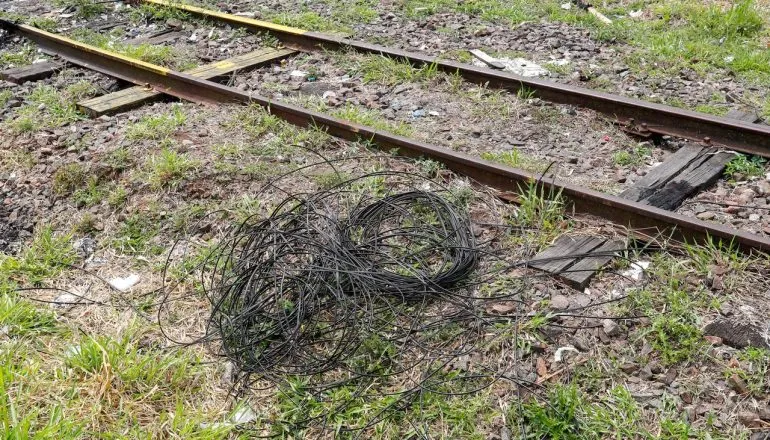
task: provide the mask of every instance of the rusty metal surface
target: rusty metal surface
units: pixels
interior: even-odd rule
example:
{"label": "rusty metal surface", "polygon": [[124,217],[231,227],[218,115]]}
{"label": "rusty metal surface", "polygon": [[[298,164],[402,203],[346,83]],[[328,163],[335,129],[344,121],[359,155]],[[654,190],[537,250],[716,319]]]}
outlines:
{"label": "rusty metal surface", "polygon": [[28,27],[14,26],[13,29],[51,51],[60,51],[69,61],[87,68],[94,68],[108,75],[121,78],[136,84],[147,83],[157,86],[172,95],[202,103],[253,103],[262,106],[269,112],[293,124],[304,127],[321,127],[334,136],[349,140],[368,139],[385,151],[396,149],[405,156],[430,158],[443,163],[451,170],[502,191],[516,191],[518,187],[539,179],[546,191],[560,192],[575,212],[598,216],[634,230],[642,236],[666,235],[678,240],[702,241],[707,235],[728,242],[733,242],[745,250],[755,249],[770,252],[770,238],[687,217],[574,185],[483,160],[476,157],[347,121],[297,106],[246,93],[240,90],[145,63],[138,63],[126,58],[66,39]]}
{"label": "rusty metal surface", "polygon": [[680,137],[700,141],[708,137],[713,144],[725,146],[746,153],[770,157],[770,127],[745,123],[737,120],[705,114],[588,89],[565,85],[545,80],[530,78],[421,54],[316,32],[309,32],[277,26],[232,15],[196,8],[192,9],[183,5],[162,0],[143,0],[147,2],[185,10],[189,13],[234,26],[242,27],[258,32],[270,32],[285,44],[298,49],[310,50],[322,48],[331,50],[352,49],[359,52],[382,55],[406,61],[416,66],[435,65],[439,70],[449,73],[458,73],[468,81],[516,92],[523,87],[534,91],[536,96],[549,101],[589,108],[614,118],[621,124],[628,127],[630,131]]}

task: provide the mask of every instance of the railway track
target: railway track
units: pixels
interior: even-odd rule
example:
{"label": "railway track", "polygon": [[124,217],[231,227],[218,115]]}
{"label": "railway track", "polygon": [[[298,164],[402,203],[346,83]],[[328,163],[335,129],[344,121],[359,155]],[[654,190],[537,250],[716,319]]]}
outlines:
{"label": "railway track", "polygon": [[[195,72],[180,72],[132,59],[26,25],[0,21],[1,27],[25,37],[69,62],[146,88],[193,102],[206,104],[239,103],[256,103],[274,115],[298,126],[319,126],[334,136],[349,140],[367,139],[385,151],[397,150],[405,156],[429,158],[443,163],[447,168],[504,192],[515,191],[519,185],[538,180],[546,190],[561,193],[574,212],[595,215],[626,227],[642,239],[663,234],[678,240],[692,242],[713,238],[735,244],[744,250],[770,251],[770,238],[684,216],[631,199],[611,195],[571,184],[549,176],[538,175],[488,161],[442,147],[348,121],[332,116],[223,85],[212,80],[226,70],[209,72],[208,76]],[[144,0],[149,3],[182,9],[189,13],[231,25],[273,34],[292,50],[338,49],[345,48],[402,59],[414,65],[434,65],[440,70],[459,74],[467,80],[513,91],[526,87],[533,90],[543,99],[583,106],[611,116],[629,131],[644,135],[669,135],[700,141],[704,148],[723,147],[747,153],[770,156],[770,128],[602,93],[514,75],[329,35],[321,34],[158,0]]]}

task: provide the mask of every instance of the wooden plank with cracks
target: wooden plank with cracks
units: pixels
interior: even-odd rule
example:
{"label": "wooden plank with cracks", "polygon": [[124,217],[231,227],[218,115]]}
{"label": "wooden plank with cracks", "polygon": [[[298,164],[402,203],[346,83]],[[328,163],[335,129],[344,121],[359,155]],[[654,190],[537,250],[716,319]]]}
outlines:
{"label": "wooden plank with cracks", "polygon": [[644,199],[641,202],[666,210],[675,210],[688,198],[716,182],[720,178],[727,163],[734,157],[732,153],[706,150],[699,158],[684,169],[674,178]]}
{"label": "wooden plank with cracks", "polygon": [[22,84],[26,82],[39,80],[47,78],[63,68],[63,64],[53,61],[46,61],[0,71],[0,79],[18,84]]}
{"label": "wooden plank with cracks", "polygon": [[573,265],[586,254],[601,246],[605,243],[606,239],[598,237],[586,236],[575,236],[562,235],[549,247],[535,256],[529,266],[553,274],[559,274]]}
{"label": "wooden plank with cracks", "polygon": [[[184,73],[203,79],[214,79],[237,71],[249,69],[280,60],[298,52],[290,49],[263,49],[195,68]],[[160,98],[164,94],[147,87],[134,86],[127,89],[79,102],[77,107],[92,117],[115,113],[137,107],[149,101]]]}
{"label": "wooden plank with cracks", "polygon": [[625,243],[620,240],[607,240],[602,245],[591,251],[593,255],[579,259],[571,266],[559,274],[560,278],[580,290],[584,289],[588,284],[590,280],[601,268],[610,263],[617,253],[625,249]]}

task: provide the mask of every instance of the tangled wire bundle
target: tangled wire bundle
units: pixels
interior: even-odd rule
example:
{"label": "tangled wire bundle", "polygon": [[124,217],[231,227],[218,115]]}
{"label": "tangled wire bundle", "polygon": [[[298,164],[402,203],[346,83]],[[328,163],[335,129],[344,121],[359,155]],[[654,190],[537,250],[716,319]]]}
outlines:
{"label": "tangled wire bundle", "polygon": [[228,245],[233,252],[218,262],[217,279],[222,289],[212,290],[212,321],[220,335],[225,352],[244,372],[274,375],[302,374],[313,375],[331,371],[361,351],[364,344],[383,329],[402,327],[391,339],[416,330],[404,326],[405,309],[428,305],[437,298],[451,299],[448,293],[468,279],[477,264],[478,252],[468,217],[449,201],[433,193],[417,190],[392,194],[374,201],[362,196],[350,207],[351,192],[332,190],[311,194],[301,200],[290,196],[270,216],[253,224],[244,223]]}

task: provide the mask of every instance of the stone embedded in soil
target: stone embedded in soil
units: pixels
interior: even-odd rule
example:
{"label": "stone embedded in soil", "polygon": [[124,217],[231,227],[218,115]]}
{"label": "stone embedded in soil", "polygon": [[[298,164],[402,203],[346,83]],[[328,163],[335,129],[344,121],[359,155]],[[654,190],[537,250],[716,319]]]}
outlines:
{"label": "stone embedded in soil", "polygon": [[743,411],[738,413],[737,418],[740,423],[749,428],[758,428],[762,426],[762,422],[757,413],[749,411]]}
{"label": "stone embedded in soil", "polygon": [[761,324],[751,319],[751,317],[742,314],[739,316],[735,316],[728,318],[720,318],[709,324],[704,329],[704,333],[709,336],[716,336],[722,339],[724,343],[732,347],[739,348],[744,348],[749,346],[758,347],[770,348],[767,338],[768,327],[767,323]]}
{"label": "stone embedded in soil", "polygon": [[550,305],[552,309],[559,310],[563,310],[568,309],[570,305],[570,301],[566,296],[562,295],[556,295],[551,298]]}
{"label": "stone embedded in soil", "polygon": [[620,335],[623,332],[620,326],[615,320],[607,319],[602,320],[602,327],[606,335],[612,337]]}
{"label": "stone embedded in soil", "polygon": [[740,377],[736,374],[732,374],[727,381],[728,384],[733,390],[742,395],[745,395],[751,393],[745,381]]}
{"label": "stone embedded in soil", "polygon": [[705,211],[696,215],[697,218],[701,220],[710,220],[715,218],[716,217],[716,213],[709,211]]}

